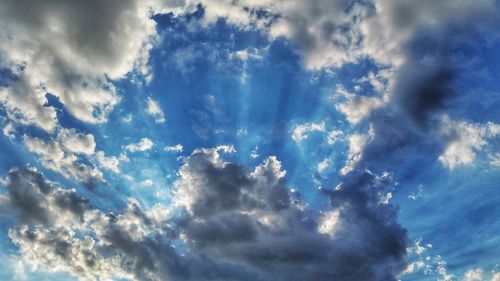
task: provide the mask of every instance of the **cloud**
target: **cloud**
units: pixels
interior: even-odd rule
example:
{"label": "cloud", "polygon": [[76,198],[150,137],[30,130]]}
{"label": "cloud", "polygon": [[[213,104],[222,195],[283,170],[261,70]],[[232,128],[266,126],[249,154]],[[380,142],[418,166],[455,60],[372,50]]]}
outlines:
{"label": "cloud", "polygon": [[453,79],[453,72],[450,68],[444,67],[440,57],[435,57],[432,59],[428,58],[421,61],[420,60],[412,61],[401,67],[392,95],[392,101],[400,106],[404,111],[412,120],[416,124],[421,127],[425,127],[429,125],[428,123],[432,121],[433,114],[443,109],[446,101],[450,99],[454,93],[452,85]]}
{"label": "cloud", "polygon": [[318,173],[321,173],[327,168],[331,165],[331,160],[327,158],[325,159],[319,163],[317,165],[317,169]]}
{"label": "cloud", "polygon": [[341,103],[337,103],[335,106],[337,110],[345,115],[348,122],[354,125],[358,123],[364,119],[374,110],[383,106],[384,102],[380,97],[370,97],[364,96],[348,93],[345,89],[341,88],[337,88],[337,93],[338,93],[345,98],[345,101]]}
{"label": "cloud", "polygon": [[437,280],[441,281],[445,281],[458,280],[456,276],[448,271],[446,261],[439,255],[434,255],[428,251],[433,247],[432,244],[421,245],[422,240],[420,239],[415,240],[413,246],[408,248],[407,251],[409,256],[409,260],[413,260],[407,266],[401,275],[401,276],[414,274],[420,272],[427,276],[431,276]]}
{"label": "cloud", "polygon": [[150,50],[156,37],[155,23],[151,18],[147,3],[142,1],[115,1],[103,3],[102,1],[86,1],[69,3],[53,0],[51,1],[8,1],[1,4],[0,26],[2,30],[0,48],[6,67],[14,73],[17,78],[9,82],[9,87],[0,89],[0,101],[10,118],[22,124],[34,124],[47,131],[52,131],[57,124],[55,107],[47,105],[46,93],[49,93],[57,97],[70,113],[78,119],[90,123],[101,123],[107,121],[107,115],[120,100],[111,81],[123,78],[128,73],[135,70],[140,73],[147,74],[147,63]]}
{"label": "cloud", "polygon": [[[328,191],[326,196],[332,200],[331,212],[322,216],[308,209],[300,199],[286,187],[284,180],[285,172],[281,170],[281,163],[274,157],[268,157],[249,174],[239,165],[222,161],[216,149],[194,151],[179,172],[180,178],[175,187],[175,202],[187,210],[187,215],[182,222],[181,235],[189,245],[206,255],[240,264],[246,268],[256,268],[262,280],[329,280],[333,278],[340,280],[396,280],[394,275],[402,266],[402,260],[398,261],[404,254],[405,233],[396,223],[392,207],[379,205],[375,202],[376,191],[386,184],[386,179],[369,174],[363,175],[365,182],[347,182],[342,191]],[[383,237],[373,238],[373,233],[384,233]],[[376,246],[369,241],[378,241]]]}
{"label": "cloud", "polygon": [[143,138],[136,144],[133,143],[126,146],[125,145],[125,149],[131,152],[146,151],[151,149],[154,145],[154,144],[150,139],[146,138]]}
{"label": "cloud", "polygon": [[[21,258],[27,265],[53,272],[68,272],[82,280],[93,279],[187,280],[344,280],[396,280],[396,275],[404,269],[405,231],[395,222],[396,210],[391,204],[377,204],[378,193],[392,184],[389,178],[365,172],[347,177],[338,190],[324,190],[324,194],[330,201],[330,205],[322,214],[310,209],[300,198],[300,194],[288,188],[285,181],[285,173],[276,157],[270,156],[251,171],[240,165],[224,161],[219,153],[235,151],[230,145],[211,149],[196,149],[185,161],[179,172],[179,179],[174,185],[173,205],[167,206],[157,205],[146,211],[133,199],[128,200],[126,208],[119,213],[107,213],[97,208],[87,199],[78,195],[74,189],[63,189],[48,182],[42,174],[32,168],[11,169],[4,183],[8,193],[1,204],[8,204],[18,221],[9,232],[9,237],[19,247]],[[183,247],[173,247],[174,242],[181,243]]]}
{"label": "cloud", "polygon": [[464,276],[463,280],[466,281],[480,281],[484,280],[483,277],[484,272],[483,271],[482,269],[478,268],[479,269],[470,270],[465,273]]}
{"label": "cloud", "polygon": [[[493,141],[498,135],[498,124],[483,123],[458,115],[450,115],[457,119],[443,119],[457,93],[456,78],[463,74],[450,47],[457,42],[475,42],[466,29],[473,22],[479,22],[480,27],[497,26],[495,1],[442,1],[417,4],[411,1],[379,1],[355,3],[351,1],[202,1],[204,21],[210,25],[223,16],[230,23],[244,28],[265,30],[271,40],[281,37],[290,39],[301,55],[307,68],[317,70],[366,59],[383,70],[365,78],[379,95],[371,97],[350,93],[336,107],[353,126],[366,119],[368,131],[348,135],[349,151],[336,190],[323,190],[330,203],[323,211],[313,210],[286,186],[285,173],[276,157],[269,157],[253,169],[225,161],[220,153],[235,151],[232,146],[196,150],[186,158],[174,187],[174,213],[162,206],[145,211],[131,199],[123,212],[107,213],[93,206],[74,191],[51,186],[36,169],[12,170],[6,181],[7,192],[0,201],[11,204],[19,222],[9,233],[27,263],[54,271],[65,271],[85,279],[133,278],[147,280],[394,280],[402,271],[413,272],[426,267],[421,260],[404,267],[406,233],[397,222],[395,207],[389,203],[392,181],[387,174],[376,175],[368,170],[382,171],[393,163],[404,164],[424,157],[439,161],[450,169],[472,163],[482,151],[489,153],[494,165],[498,160]],[[137,2],[84,2],[71,5],[59,1],[33,2],[18,1],[0,4],[0,51],[7,67],[18,77],[0,90],[0,102],[11,122],[36,125],[57,135],[48,140],[25,135],[24,142],[28,149],[38,154],[43,165],[68,177],[83,180],[102,177],[99,171],[81,161],[93,154],[101,167],[118,172],[118,159],[97,151],[94,136],[71,129],[59,129],[55,108],[48,103],[46,94],[51,93],[79,120],[90,123],[102,123],[120,99],[112,83],[133,71],[147,75],[148,52],[156,34],[154,23],[147,8]],[[201,138],[207,139],[220,110],[213,96],[207,96],[206,111],[193,111],[193,128]],[[327,133],[325,122],[296,125],[292,131],[292,140],[300,142],[313,132]],[[432,257],[431,270],[446,280],[452,279],[443,258]],[[123,147],[130,152],[147,151],[155,145],[147,137]],[[159,122],[164,122],[164,115],[155,100],[149,99],[147,111]],[[179,59],[188,68],[191,59],[188,48],[185,54],[179,53]],[[342,134],[332,130],[326,141],[332,145]],[[173,1],[177,8],[185,3],[191,10],[194,1]],[[166,147],[166,151],[179,151],[178,146]],[[240,59],[246,61],[248,54],[237,53]]]}
{"label": "cloud", "polygon": [[61,128],[58,133],[57,138],[59,142],[64,148],[65,150],[73,153],[77,153],[89,155],[94,153],[96,145],[93,134],[83,134],[78,132],[74,129],[67,129]]}
{"label": "cloud", "polygon": [[302,141],[307,138],[310,133],[315,132],[325,132],[325,124],[324,122],[320,122],[318,123],[307,123],[299,125],[295,125],[292,130],[292,139],[296,142],[298,143]]}
{"label": "cloud", "polygon": [[[422,30],[442,30],[444,26],[457,22],[463,19],[471,20],[483,16],[485,21],[491,21],[495,16],[495,1],[488,0],[459,2],[448,0],[418,5],[411,1],[376,0],[372,1],[334,1],[316,0],[304,2],[298,0],[286,1],[282,0],[278,1],[263,0],[257,1],[225,1],[203,0],[201,1],[186,1],[186,10],[190,10],[196,3],[202,3],[204,10],[204,21],[206,25],[215,24],[219,18],[224,18],[228,23],[244,29],[256,29],[266,32],[271,40],[283,37],[291,40],[296,48],[302,55],[306,68],[316,70],[327,67],[338,67],[350,62],[354,62],[367,57],[372,59],[378,64],[398,67],[406,62],[405,46]],[[264,11],[268,12],[267,16],[255,12]]]}
{"label": "cloud", "polygon": [[2,131],[4,135],[5,136],[9,138],[13,138],[15,130],[13,124],[9,122],[9,123],[6,124],[2,130]]}
{"label": "cloud", "polygon": [[470,164],[475,160],[476,154],[489,144],[489,140],[496,138],[500,135],[500,125],[490,122],[483,124],[473,124],[462,121],[452,121],[449,117],[445,116],[442,121],[440,129],[443,139],[447,139],[444,151],[438,158],[443,165],[452,170],[458,166]]}
{"label": "cloud", "polygon": [[154,118],[155,122],[158,123],[163,123],[165,122],[165,118],[164,114],[162,110],[156,101],[149,97],[148,96],[147,103],[147,113]]}
{"label": "cloud", "polygon": [[333,145],[334,144],[343,136],[343,132],[339,130],[333,130],[329,132],[327,136],[327,142],[329,145]]}
{"label": "cloud", "polygon": [[258,150],[258,146],[257,146],[253,149],[251,150],[253,151],[251,151],[249,156],[254,159],[258,158],[260,156]]}
{"label": "cloud", "polygon": [[164,147],[164,151],[170,152],[174,152],[181,153],[183,150],[183,146],[180,144],[176,144],[178,145],[170,146],[166,146]]}
{"label": "cloud", "polygon": [[363,154],[366,146],[374,137],[374,133],[373,129],[370,129],[369,132],[363,134],[361,133],[352,134],[352,135],[348,137],[349,148],[347,158],[346,165],[342,168],[340,172],[344,175],[353,170],[358,163],[362,160]]}
{"label": "cloud", "polygon": [[115,156],[107,157],[106,157],[104,152],[102,151],[98,151],[95,156],[98,162],[101,167],[109,170],[115,173],[119,173],[120,172],[119,165],[119,161]]}
{"label": "cloud", "polygon": [[[80,162],[78,156],[70,150],[69,150],[57,140],[42,140],[42,139],[25,135],[23,138],[24,143],[29,150],[39,155],[42,165],[47,168],[57,172],[68,178],[75,179],[82,182],[103,181],[102,173],[97,169]],[[74,150],[78,150],[83,147],[76,146]],[[88,140],[85,136],[83,140]],[[83,150],[85,153],[89,151]]]}
{"label": "cloud", "polygon": [[[151,232],[168,237],[166,224],[160,228],[158,220],[163,221],[168,211],[163,208],[154,208],[149,212],[143,212],[135,201],[129,201],[126,208],[122,214],[105,213],[91,205],[88,200],[76,194],[75,189],[64,189],[54,186],[45,180],[44,176],[33,168],[11,169],[6,180],[7,195],[8,199],[4,204],[9,204],[12,211],[19,218],[19,224],[9,231],[9,236],[19,248],[24,262],[32,268],[42,268],[50,272],[67,272],[81,280],[95,280],[130,279],[153,280],[170,279],[170,270],[181,271],[178,264],[176,264],[172,246],[148,237]],[[152,223],[157,229],[151,229]]]}

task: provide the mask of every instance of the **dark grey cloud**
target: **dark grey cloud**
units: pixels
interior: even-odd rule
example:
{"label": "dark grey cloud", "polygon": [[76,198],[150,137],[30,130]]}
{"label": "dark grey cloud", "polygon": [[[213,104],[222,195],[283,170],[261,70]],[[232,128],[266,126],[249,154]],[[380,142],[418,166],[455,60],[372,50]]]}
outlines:
{"label": "dark grey cloud", "polygon": [[109,278],[131,277],[141,280],[311,280],[394,280],[403,267],[403,258],[405,253],[406,233],[396,222],[396,211],[393,206],[380,202],[379,195],[392,185],[388,175],[377,176],[367,172],[349,175],[339,189],[323,191],[331,203],[321,212],[310,209],[297,192],[291,192],[286,184],[280,162],[274,157],[270,157],[251,171],[240,165],[223,162],[220,148],[212,149],[199,149],[189,156],[180,171],[180,180],[175,184],[174,209],[162,206],[146,211],[132,199],[120,214],[102,212],[73,190],[66,190],[49,183],[39,172],[31,168],[13,169],[6,178],[7,200],[2,204],[9,204],[19,216],[18,225],[12,227],[9,234],[14,243],[19,246],[22,255],[34,265],[41,266],[50,271],[66,271],[80,278],[95,279],[99,276]]}
{"label": "dark grey cloud", "polygon": [[394,99],[409,116],[415,124],[421,127],[426,127],[430,117],[445,106],[445,103],[451,99],[455,90],[453,87],[453,71],[447,68],[443,62],[435,63],[438,65],[427,65],[421,62],[411,62],[401,69],[397,79],[397,84],[394,93]]}
{"label": "dark grey cloud", "polygon": [[52,190],[51,186],[46,183],[45,180],[41,174],[35,173],[30,169],[23,169],[21,170],[15,170],[10,173],[7,182],[7,189],[10,199],[11,204],[17,208],[13,209],[17,211],[22,221],[31,222],[39,222],[45,224],[49,223],[50,219],[50,213],[44,196]]}
{"label": "dark grey cloud", "polygon": [[347,175],[346,182],[337,190],[324,192],[331,201],[331,206],[326,210],[339,212],[337,222],[332,222],[332,228],[322,233],[319,229],[326,214],[320,214],[310,209],[301,201],[293,200],[294,196],[286,186],[279,162],[273,156],[250,172],[236,164],[222,162],[216,150],[198,150],[191,155],[181,169],[181,178],[176,187],[177,196],[187,210],[179,225],[181,234],[191,248],[215,260],[230,261],[254,272],[262,280],[396,280],[396,276],[404,267],[403,257],[406,251],[406,233],[396,221],[396,210],[393,206],[381,203],[379,194],[388,188],[391,183],[386,175],[378,177],[368,172]]}

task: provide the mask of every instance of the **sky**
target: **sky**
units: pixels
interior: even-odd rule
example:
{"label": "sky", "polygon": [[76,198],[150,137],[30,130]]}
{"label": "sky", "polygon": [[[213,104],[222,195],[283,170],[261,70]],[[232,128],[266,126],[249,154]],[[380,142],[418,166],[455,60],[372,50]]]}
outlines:
{"label": "sky", "polygon": [[443,0],[439,1],[381,0],[74,0],[5,0],[0,2],[0,213],[0,280],[38,280],[307,281],[500,281],[500,30],[500,2],[493,0]]}

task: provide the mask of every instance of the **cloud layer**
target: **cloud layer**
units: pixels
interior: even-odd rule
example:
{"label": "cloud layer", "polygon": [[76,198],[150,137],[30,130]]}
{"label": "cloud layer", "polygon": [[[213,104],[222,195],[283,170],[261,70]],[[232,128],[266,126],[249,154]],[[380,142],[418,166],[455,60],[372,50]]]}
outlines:
{"label": "cloud layer", "polygon": [[[61,1],[6,0],[0,3],[0,123],[3,127],[2,148],[7,147],[1,167],[5,169],[34,161],[45,172],[30,165],[11,169],[0,183],[0,218],[27,271],[65,272],[80,280],[227,280],[278,281],[283,280],[396,281],[406,274],[428,269],[444,280],[456,279],[439,255],[407,264],[407,254],[421,254],[432,246],[409,248],[406,230],[397,221],[398,208],[391,203],[396,178],[411,181],[432,168],[432,177],[453,175],[458,169],[478,164],[488,172],[500,167],[500,127],[495,109],[498,102],[496,51],[500,45],[500,8],[497,0],[424,1],[398,0],[351,1],[347,0],[271,0]],[[463,272],[464,280],[499,279],[499,273],[475,267]],[[404,190],[415,205],[431,189],[419,184],[417,190]],[[253,159],[232,157],[236,146],[218,143],[233,143]],[[17,155],[9,150],[20,143]],[[60,186],[48,178],[62,180]]]}
{"label": "cloud layer", "polygon": [[244,166],[223,161],[220,150],[232,151],[223,147],[211,149],[197,149],[189,156],[180,170],[180,179],[174,184],[173,205],[169,207],[158,205],[145,212],[136,201],[130,200],[121,214],[106,213],[95,207],[72,189],[59,188],[47,181],[41,173],[32,168],[15,169],[11,171],[6,179],[7,196],[2,202],[3,208],[9,207],[15,212],[17,225],[10,230],[9,236],[20,248],[23,260],[30,266],[38,266],[50,271],[66,271],[82,279],[137,278],[143,280],[383,280],[397,280],[396,275],[404,269],[403,258],[405,254],[406,232],[396,223],[396,213],[393,206],[379,202],[379,195],[393,183],[387,175],[377,176],[367,172],[349,175],[343,185],[334,190],[325,190],[325,196],[331,201],[322,213],[310,209],[297,192],[292,192],[286,185],[280,162],[274,157],[269,157],[249,173]]}

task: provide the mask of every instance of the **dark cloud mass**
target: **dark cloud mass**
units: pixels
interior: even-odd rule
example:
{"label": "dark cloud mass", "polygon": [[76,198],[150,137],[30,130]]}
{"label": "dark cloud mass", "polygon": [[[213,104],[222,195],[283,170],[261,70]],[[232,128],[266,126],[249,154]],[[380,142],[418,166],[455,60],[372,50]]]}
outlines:
{"label": "dark cloud mass", "polygon": [[[10,171],[6,185],[9,193],[7,202],[23,219],[10,232],[11,239],[20,247],[23,255],[30,256],[45,253],[45,258],[38,258],[34,262],[51,270],[63,270],[83,278],[96,278],[100,275],[111,277],[132,277],[142,280],[378,280],[397,280],[397,275],[403,268],[407,233],[396,223],[396,211],[393,206],[380,201],[380,195],[392,184],[389,175],[376,176],[366,171],[347,175],[345,183],[334,190],[323,191],[331,203],[321,214],[309,209],[297,192],[290,192],[286,185],[279,161],[271,156],[249,173],[245,167],[222,161],[219,149],[199,149],[187,158],[180,171],[180,179],[175,183],[174,209],[143,211],[136,202],[130,201],[126,210],[119,215],[105,213],[95,208],[73,191],[55,187],[48,183],[39,172],[31,168],[18,169]],[[173,247],[175,241],[181,242],[182,248]]]}

